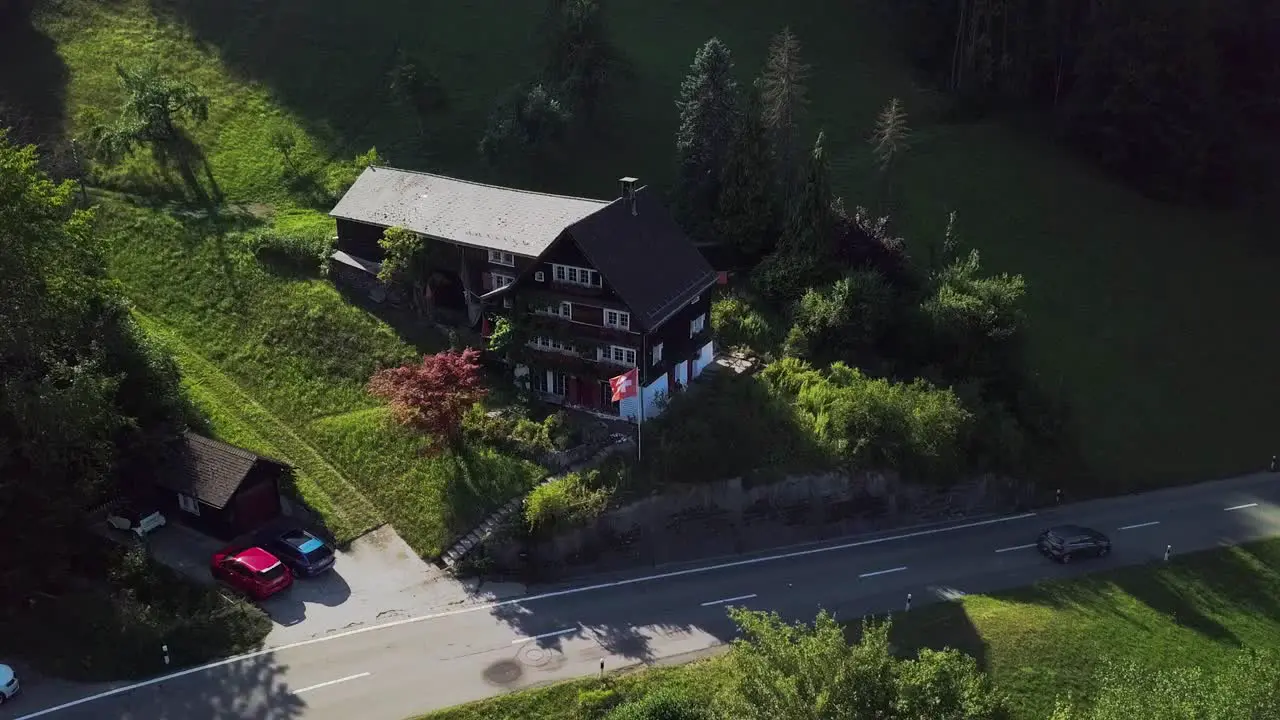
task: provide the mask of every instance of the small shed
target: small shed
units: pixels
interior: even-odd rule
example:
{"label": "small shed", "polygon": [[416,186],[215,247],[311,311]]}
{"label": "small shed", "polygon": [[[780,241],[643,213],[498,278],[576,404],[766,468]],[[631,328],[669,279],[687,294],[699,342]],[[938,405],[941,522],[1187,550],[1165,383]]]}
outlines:
{"label": "small shed", "polygon": [[286,464],[222,442],[187,431],[156,479],[161,490],[162,506],[169,516],[216,537],[228,539],[253,531],[279,517],[281,513],[280,482],[292,469]]}

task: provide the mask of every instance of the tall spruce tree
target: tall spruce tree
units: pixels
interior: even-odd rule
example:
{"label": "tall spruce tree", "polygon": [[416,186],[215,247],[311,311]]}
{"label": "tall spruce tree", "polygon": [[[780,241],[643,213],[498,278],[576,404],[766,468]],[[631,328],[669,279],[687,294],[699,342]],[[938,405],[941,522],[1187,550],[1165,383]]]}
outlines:
{"label": "tall spruce tree", "polygon": [[714,218],[720,192],[721,176],[728,153],[738,108],[737,83],[733,76],[733,65],[729,49],[717,38],[711,38],[696,53],[689,73],[682,83],[677,106],[680,111],[680,121],[677,137],[678,177],[675,202],[677,216],[694,241],[710,242],[715,240]]}
{"label": "tall spruce tree", "polygon": [[902,155],[909,148],[911,131],[907,123],[907,112],[898,98],[892,98],[879,114],[875,128],[870,139],[878,169],[878,190],[880,210],[881,214],[892,214],[894,194],[895,171]]}
{"label": "tall spruce tree", "polygon": [[718,238],[733,245],[747,258],[755,258],[771,249],[777,218],[775,170],[771,156],[768,132],[763,123],[758,92],[748,92],[742,112],[738,114],[721,180],[722,184],[715,219],[715,233]]}
{"label": "tall spruce tree", "polygon": [[799,173],[799,127],[807,101],[807,79],[811,67],[802,62],[800,42],[789,28],[784,27],[771,41],[764,69],[757,83],[763,101],[762,118],[771,135],[779,170],[778,175],[785,197],[789,196]]}
{"label": "tall spruce tree", "polygon": [[819,260],[827,254],[832,222],[832,196],[829,165],[825,153],[825,133],[820,130],[789,208],[787,222],[782,242],[787,251]]}

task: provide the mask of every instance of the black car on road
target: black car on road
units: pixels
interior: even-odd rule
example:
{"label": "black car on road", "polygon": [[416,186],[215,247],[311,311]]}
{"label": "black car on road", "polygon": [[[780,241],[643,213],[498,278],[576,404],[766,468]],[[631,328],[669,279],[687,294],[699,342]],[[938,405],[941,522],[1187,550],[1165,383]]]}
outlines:
{"label": "black car on road", "polygon": [[1074,558],[1089,557],[1104,557],[1111,552],[1111,540],[1101,532],[1085,527],[1073,525],[1063,525],[1050,528],[1040,535],[1036,544],[1039,551],[1048,557],[1063,563],[1070,563]]}
{"label": "black car on road", "polygon": [[310,532],[300,528],[287,528],[265,531],[260,540],[260,545],[291,569],[296,577],[313,577],[326,571],[334,565],[335,557],[333,548]]}

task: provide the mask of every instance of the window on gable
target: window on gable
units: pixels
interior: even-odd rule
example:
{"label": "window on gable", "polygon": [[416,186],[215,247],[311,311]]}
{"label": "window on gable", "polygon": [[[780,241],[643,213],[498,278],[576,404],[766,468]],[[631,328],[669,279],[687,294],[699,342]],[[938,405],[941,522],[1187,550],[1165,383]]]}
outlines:
{"label": "window on gable", "polygon": [[553,276],[556,282],[579,285],[586,287],[602,287],[602,281],[599,273],[593,269],[554,264],[553,269]]}
{"label": "window on gable", "polygon": [[511,297],[507,296],[503,298],[503,307],[509,309],[513,307],[513,301]]}
{"label": "window on gable", "polygon": [[535,281],[540,282],[544,282],[545,278],[545,275],[543,271],[535,271]]}
{"label": "window on gable", "polygon": [[511,253],[492,249],[488,251],[490,263],[514,267],[515,264],[514,255]]}
{"label": "window on gable", "polygon": [[658,343],[652,347],[651,354],[652,357],[651,364],[658,364],[662,361],[663,343]]}
{"label": "window on gable", "polygon": [[619,329],[628,330],[630,326],[630,318],[629,313],[620,311],[606,310],[604,314],[605,326]]}
{"label": "window on gable", "polygon": [[705,329],[706,314],[705,313],[692,320],[690,326],[690,337],[693,337]]}

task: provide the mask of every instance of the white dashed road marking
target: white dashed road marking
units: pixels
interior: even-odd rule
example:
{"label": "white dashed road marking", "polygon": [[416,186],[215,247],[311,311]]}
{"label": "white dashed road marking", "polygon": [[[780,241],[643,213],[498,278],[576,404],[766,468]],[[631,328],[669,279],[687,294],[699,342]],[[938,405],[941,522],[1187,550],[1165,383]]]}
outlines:
{"label": "white dashed road marking", "polygon": [[1234,506],[1225,508],[1224,511],[1232,511],[1246,509],[1255,507],[1259,504],[1255,502],[1256,503],[1251,503]]}
{"label": "white dashed road marking", "polygon": [[1127,530],[1137,529],[1157,525],[1161,523],[1158,521],[1152,521],[1150,522],[1123,526],[1117,529],[1122,531]]}
{"label": "white dashed road marking", "polygon": [[745,600],[751,599],[758,596],[755,594],[749,594],[730,598],[705,602],[700,604],[702,607],[706,607],[716,605]]}
{"label": "white dashed road marking", "polygon": [[1033,548],[1036,546],[1035,543],[1021,545],[1003,548],[995,551],[997,553],[1002,553],[1025,549]]}
{"label": "white dashed road marking", "polygon": [[865,573],[859,575],[859,578],[865,578],[894,573],[907,570],[907,566],[901,566],[901,567]]}
{"label": "white dashed road marking", "polygon": [[567,634],[579,631],[579,627],[573,627],[529,637],[520,638],[513,640],[511,644],[514,645],[545,638]]}
{"label": "white dashed road marking", "polygon": [[310,691],[365,677],[369,676],[372,673],[365,672],[326,682],[310,686],[293,691],[295,695]]}

